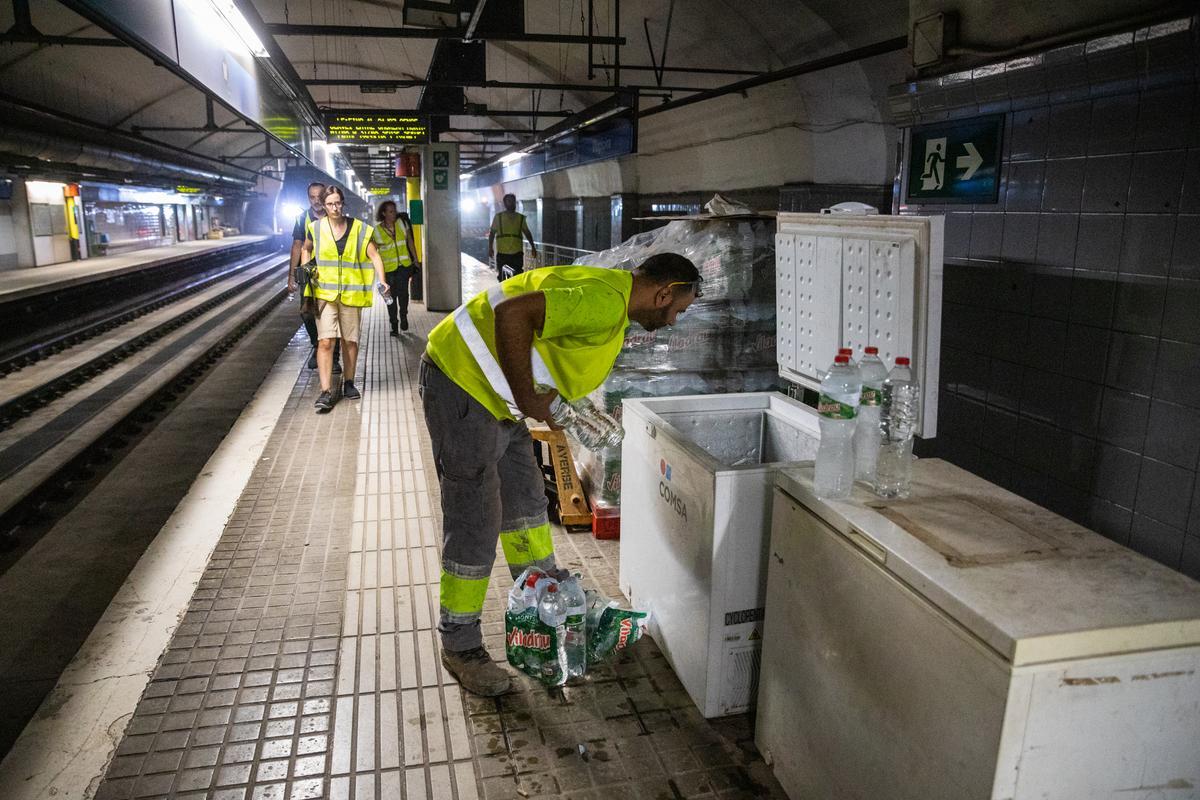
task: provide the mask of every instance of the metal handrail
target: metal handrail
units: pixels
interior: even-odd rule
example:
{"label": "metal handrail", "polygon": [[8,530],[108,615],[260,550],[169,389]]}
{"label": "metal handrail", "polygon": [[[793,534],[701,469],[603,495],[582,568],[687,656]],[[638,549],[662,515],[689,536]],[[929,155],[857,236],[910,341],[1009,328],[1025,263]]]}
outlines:
{"label": "metal handrail", "polygon": [[[592,254],[598,251],[581,249],[545,242],[536,242],[541,264],[545,266],[563,265],[572,263],[579,257]],[[526,257],[531,257],[531,252],[527,241],[524,245]]]}

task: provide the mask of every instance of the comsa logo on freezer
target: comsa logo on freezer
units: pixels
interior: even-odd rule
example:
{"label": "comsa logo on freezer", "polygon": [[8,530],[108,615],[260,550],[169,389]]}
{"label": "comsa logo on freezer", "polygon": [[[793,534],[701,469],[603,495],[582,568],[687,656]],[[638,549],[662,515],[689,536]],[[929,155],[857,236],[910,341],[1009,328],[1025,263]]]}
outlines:
{"label": "comsa logo on freezer", "polygon": [[518,628],[514,628],[508,633],[507,640],[508,646],[513,647],[513,646],[539,650],[549,650],[551,647],[551,637],[543,633],[529,632],[523,631]]}
{"label": "comsa logo on freezer", "polygon": [[671,481],[672,473],[671,465],[664,460],[660,460],[660,471],[664,479],[660,481],[659,490],[660,497],[686,522],[687,518],[687,509],[685,501],[675,492],[668,482]]}

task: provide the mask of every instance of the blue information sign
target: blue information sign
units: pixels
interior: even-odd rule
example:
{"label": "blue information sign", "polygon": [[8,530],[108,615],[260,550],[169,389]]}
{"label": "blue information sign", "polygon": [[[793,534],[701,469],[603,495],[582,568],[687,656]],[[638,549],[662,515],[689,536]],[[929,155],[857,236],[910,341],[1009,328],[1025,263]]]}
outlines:
{"label": "blue information sign", "polygon": [[998,197],[1003,115],[957,120],[914,128],[911,134],[908,164],[907,203],[997,203]]}

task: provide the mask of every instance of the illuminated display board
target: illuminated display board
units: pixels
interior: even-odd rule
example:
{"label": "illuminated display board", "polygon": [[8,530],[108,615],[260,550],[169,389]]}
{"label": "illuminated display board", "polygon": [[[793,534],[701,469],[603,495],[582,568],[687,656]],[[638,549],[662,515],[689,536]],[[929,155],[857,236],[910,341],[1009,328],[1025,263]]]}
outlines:
{"label": "illuminated display board", "polygon": [[429,139],[428,119],[421,117],[380,114],[340,114],[332,113],[325,116],[325,126],[330,142],[342,144],[397,144],[426,143]]}

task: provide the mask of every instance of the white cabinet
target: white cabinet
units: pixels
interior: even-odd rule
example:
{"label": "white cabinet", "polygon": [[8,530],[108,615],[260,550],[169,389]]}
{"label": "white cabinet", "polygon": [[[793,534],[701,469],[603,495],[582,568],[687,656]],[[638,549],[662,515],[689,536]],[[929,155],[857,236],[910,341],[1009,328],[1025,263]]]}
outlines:
{"label": "white cabinet", "polygon": [[858,489],[849,501],[820,501],[811,493],[811,468],[790,468],[777,474],[756,739],[790,797],[866,800],[1033,800],[1158,799],[1200,797],[1200,584],[944,462],[923,459],[915,464],[912,499],[885,502]]}

